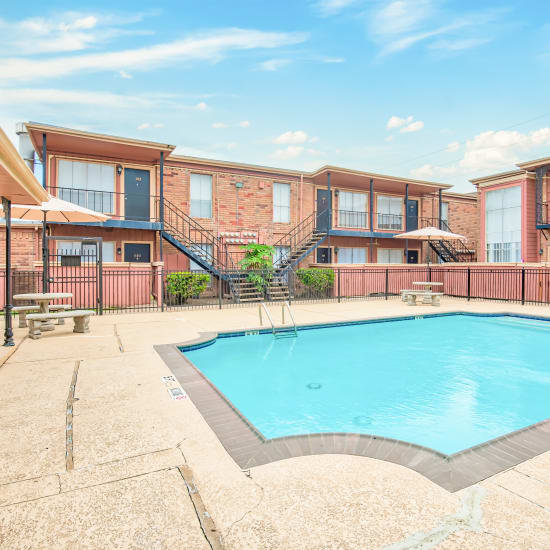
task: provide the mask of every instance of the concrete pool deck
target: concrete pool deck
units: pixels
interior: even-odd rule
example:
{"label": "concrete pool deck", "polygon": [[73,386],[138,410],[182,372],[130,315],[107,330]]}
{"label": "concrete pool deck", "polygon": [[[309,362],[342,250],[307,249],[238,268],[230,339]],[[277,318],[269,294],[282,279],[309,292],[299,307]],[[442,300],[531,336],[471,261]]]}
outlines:
{"label": "concrete pool deck", "polygon": [[[350,455],[315,455],[286,459],[241,471],[189,398],[174,400],[167,390],[180,384],[161,378],[172,374],[152,346],[191,340],[203,332],[250,329],[258,326],[258,306],[250,308],[187,310],[174,312],[115,315],[91,318],[91,334],[73,334],[71,325],[60,326],[37,341],[25,339],[0,369],[0,548],[42,548],[329,549],[392,549],[433,548],[550,549],[550,451],[453,494],[410,469],[385,461]],[[304,324],[451,311],[504,312],[550,316],[549,307],[443,299],[441,307],[419,306],[414,308],[396,299],[292,305],[297,324]],[[280,320],[280,309],[269,307],[275,320]],[[16,343],[25,335],[25,329],[16,329]]]}

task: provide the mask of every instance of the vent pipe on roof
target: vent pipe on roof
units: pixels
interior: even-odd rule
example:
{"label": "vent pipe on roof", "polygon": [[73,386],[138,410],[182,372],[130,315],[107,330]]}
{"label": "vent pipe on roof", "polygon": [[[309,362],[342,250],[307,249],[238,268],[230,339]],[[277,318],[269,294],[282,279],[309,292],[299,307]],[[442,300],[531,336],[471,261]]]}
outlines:
{"label": "vent pipe on roof", "polygon": [[16,124],[16,134],[18,135],[19,139],[18,149],[26,164],[29,166],[30,170],[34,172],[35,154],[34,148],[32,144],[31,140],[26,128],[25,123],[21,122]]}

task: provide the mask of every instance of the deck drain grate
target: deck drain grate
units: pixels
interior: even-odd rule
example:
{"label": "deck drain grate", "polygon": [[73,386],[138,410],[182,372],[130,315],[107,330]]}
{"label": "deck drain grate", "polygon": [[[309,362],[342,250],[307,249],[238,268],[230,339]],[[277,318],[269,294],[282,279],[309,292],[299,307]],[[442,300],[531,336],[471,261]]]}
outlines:
{"label": "deck drain grate", "polygon": [[315,382],[313,382],[306,385],[308,386],[305,386],[309,389],[316,390],[321,388],[322,386],[322,384]]}

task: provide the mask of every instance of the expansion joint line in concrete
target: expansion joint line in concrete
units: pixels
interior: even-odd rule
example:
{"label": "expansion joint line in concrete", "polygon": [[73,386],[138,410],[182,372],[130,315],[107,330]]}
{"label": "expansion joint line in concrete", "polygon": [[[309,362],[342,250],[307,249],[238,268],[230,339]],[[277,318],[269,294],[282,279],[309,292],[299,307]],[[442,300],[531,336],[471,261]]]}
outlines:
{"label": "expansion joint line in concrete", "polygon": [[213,520],[206,508],[198,490],[195,485],[192,470],[186,465],[177,467],[183,479],[202,531],[206,541],[212,550],[223,550],[223,548],[220,537]]}
{"label": "expansion joint line in concrete", "polygon": [[77,360],[74,367],[66,405],[66,471],[73,470],[74,466],[73,453],[73,409],[75,398],[74,398],[79,368],[81,361]]}

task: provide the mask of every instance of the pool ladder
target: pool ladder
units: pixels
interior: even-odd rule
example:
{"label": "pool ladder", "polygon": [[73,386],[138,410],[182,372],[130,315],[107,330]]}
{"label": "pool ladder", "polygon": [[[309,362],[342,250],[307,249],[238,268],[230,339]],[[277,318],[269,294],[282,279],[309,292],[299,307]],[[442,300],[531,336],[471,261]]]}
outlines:
{"label": "pool ladder", "polygon": [[[274,337],[289,337],[287,336],[297,337],[298,336],[296,324],[288,301],[282,303],[281,312],[282,310],[282,326],[277,330],[274,323],[272,318],[264,302],[259,303],[259,312],[260,324],[262,327],[263,323],[262,310],[264,311],[267,317],[270,322],[272,328],[272,332]],[[288,311],[289,315],[292,322],[292,329],[285,328],[285,307]]]}

